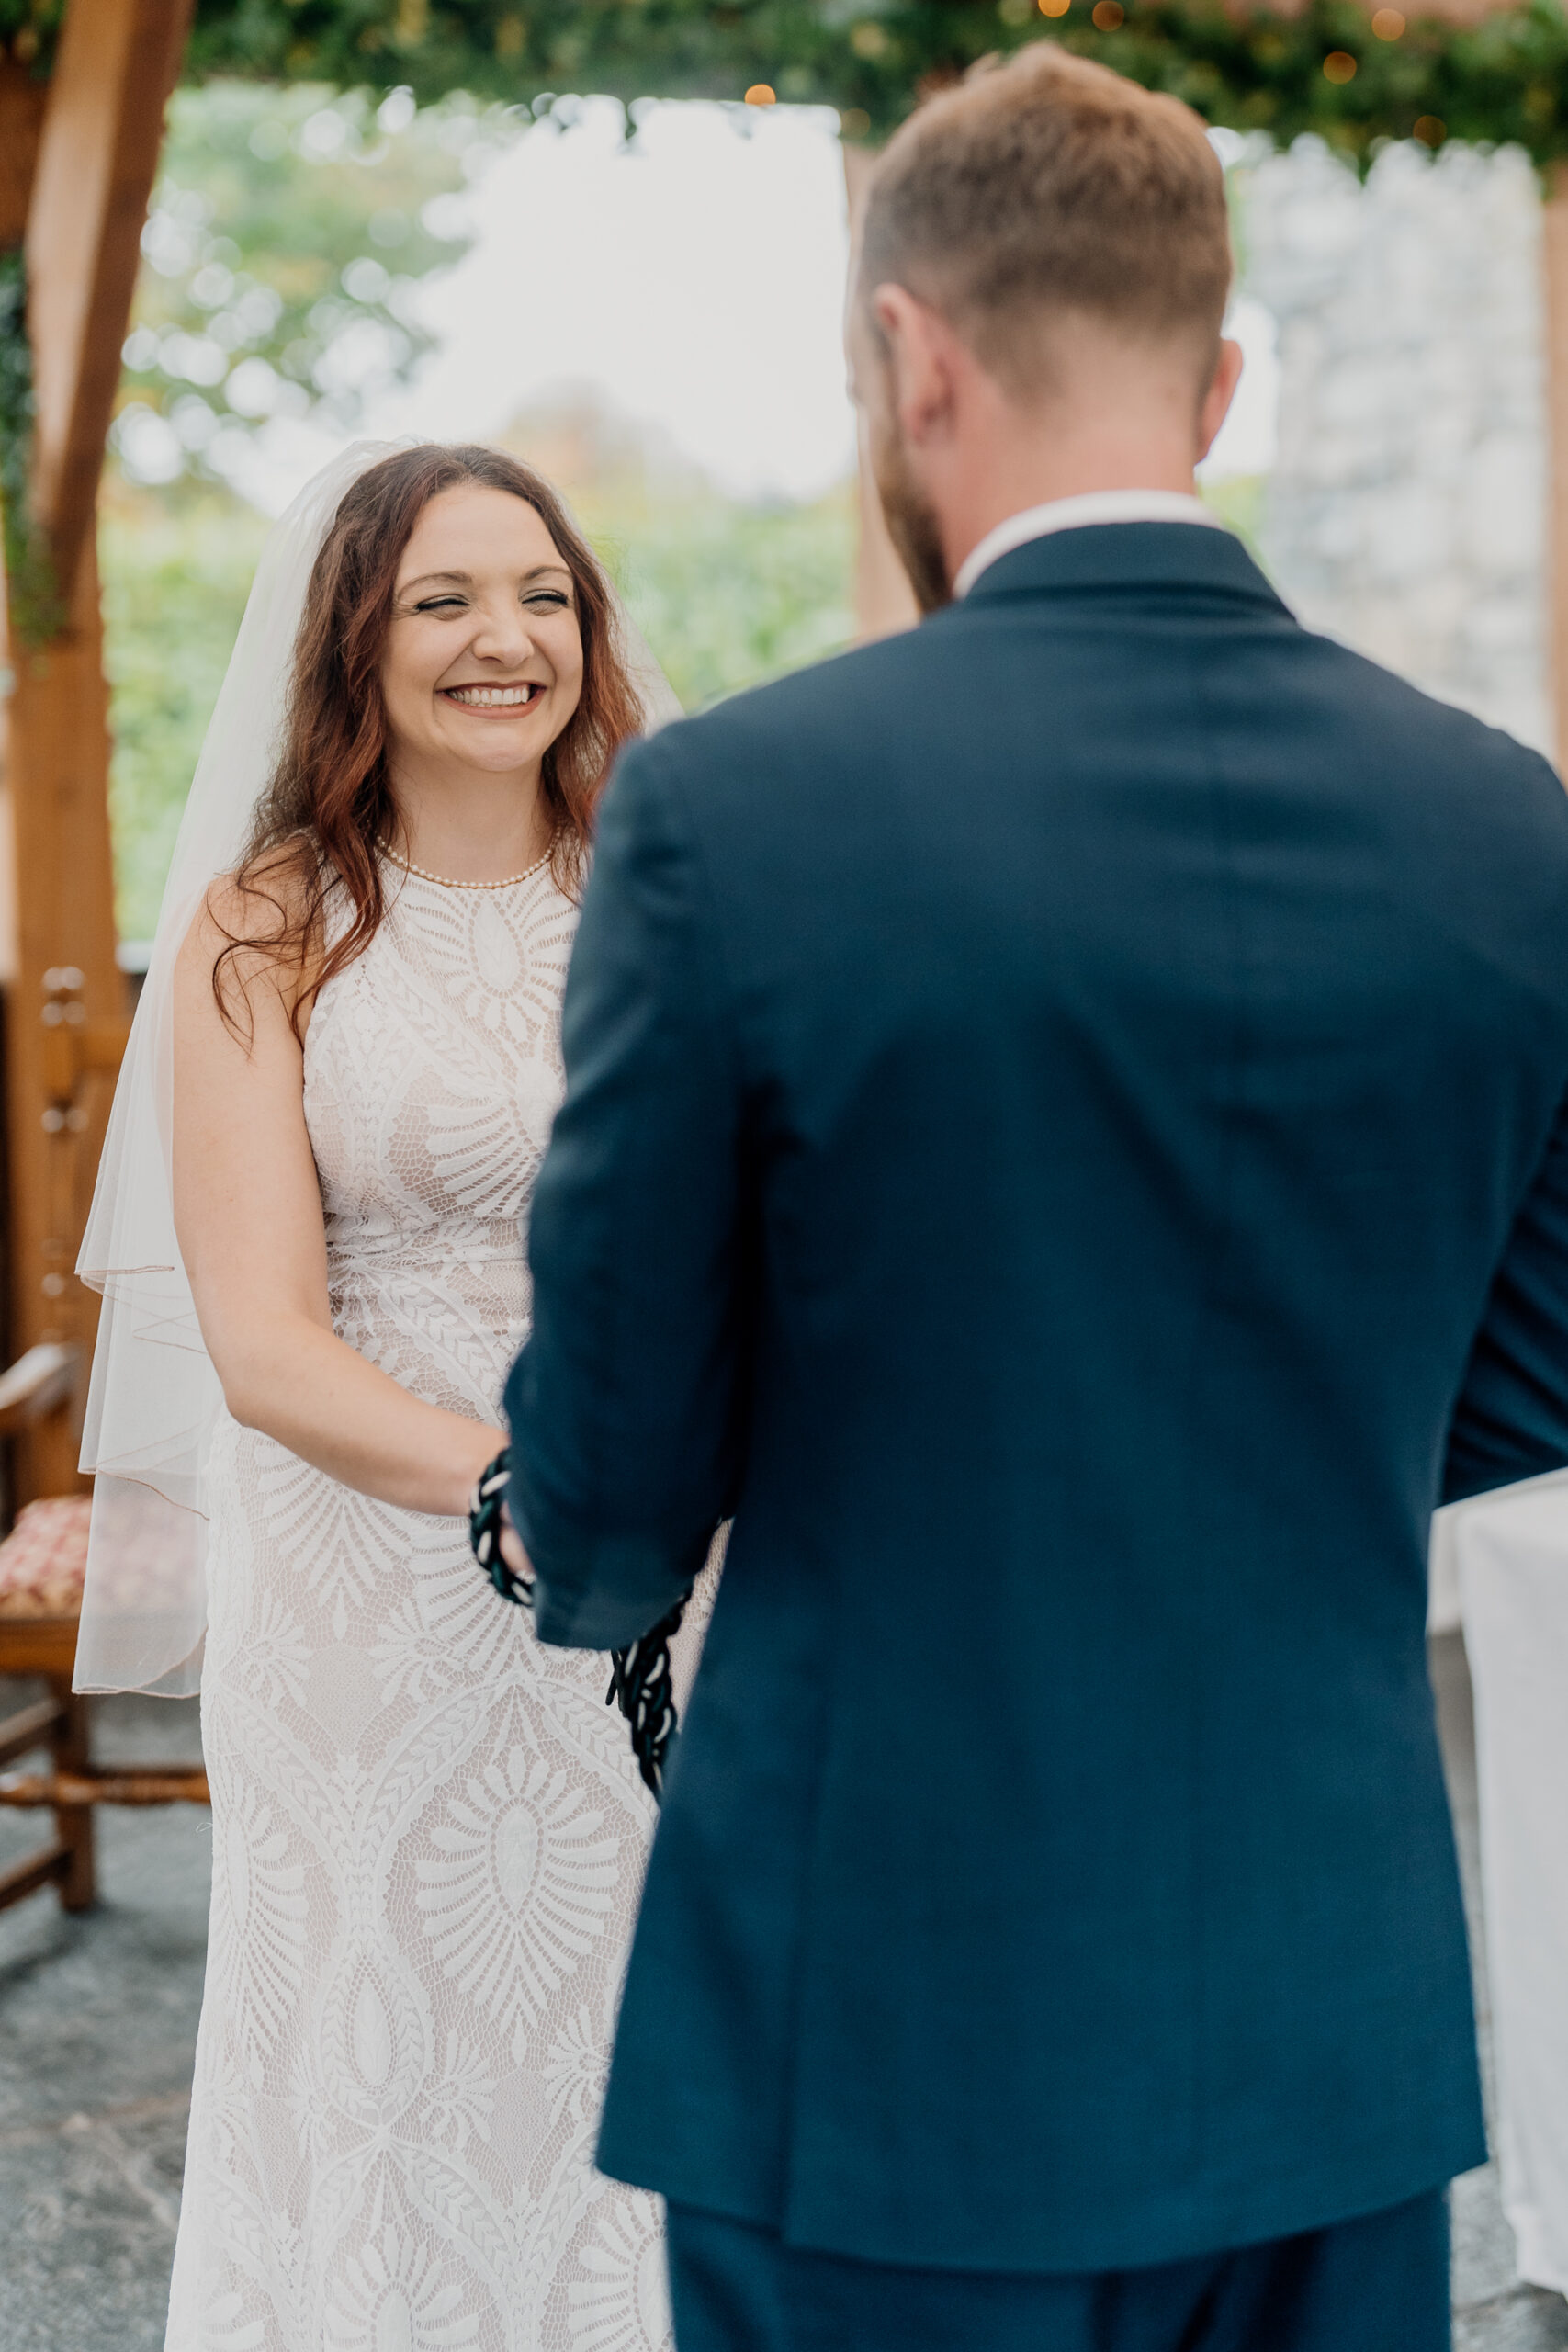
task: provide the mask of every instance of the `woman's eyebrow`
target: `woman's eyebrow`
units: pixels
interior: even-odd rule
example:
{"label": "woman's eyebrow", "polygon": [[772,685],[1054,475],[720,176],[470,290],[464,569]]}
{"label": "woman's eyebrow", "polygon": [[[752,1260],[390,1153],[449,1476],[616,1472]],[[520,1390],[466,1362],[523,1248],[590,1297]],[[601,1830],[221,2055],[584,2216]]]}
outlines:
{"label": "woman's eyebrow", "polygon": [[[413,579],[400,583],[399,593],[408,594],[420,587],[442,582],[466,585],[472,585],[472,575],[463,571],[449,571],[417,576]],[[570,580],[571,576],[569,567],[558,563],[547,563],[530,569],[520,576],[524,582],[531,582],[550,573]]]}

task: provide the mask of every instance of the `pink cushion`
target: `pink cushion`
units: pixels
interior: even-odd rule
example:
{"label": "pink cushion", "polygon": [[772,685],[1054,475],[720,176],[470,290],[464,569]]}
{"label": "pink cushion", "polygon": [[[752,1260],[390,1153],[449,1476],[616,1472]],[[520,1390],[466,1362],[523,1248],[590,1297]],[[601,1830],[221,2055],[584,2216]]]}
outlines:
{"label": "pink cushion", "polygon": [[77,1617],[82,1602],[91,1510],[90,1495],[42,1498],[23,1507],[12,1533],[0,1544],[0,1619]]}

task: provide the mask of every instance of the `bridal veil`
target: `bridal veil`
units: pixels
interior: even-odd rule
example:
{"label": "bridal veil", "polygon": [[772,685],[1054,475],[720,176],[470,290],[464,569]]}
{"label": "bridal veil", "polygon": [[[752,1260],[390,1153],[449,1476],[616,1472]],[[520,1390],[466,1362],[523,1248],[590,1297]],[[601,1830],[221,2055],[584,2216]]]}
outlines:
{"label": "bridal veil", "polygon": [[[404,444],[356,444],[310,481],[268,536],[193,779],[164,893],[152,952],[119,1079],[76,1272],[104,1298],[85,1414],[81,1468],[96,1476],[86,1580],[75,1672],[78,1690],[146,1690],[178,1697],[198,1689],[206,1620],[206,1458],[222,1393],[203,1342],[174,1226],[172,1167],[175,961],[209,887],[239,864],[255,808],[268,783],[284,717],[295,641],[315,560],[342,497],[358,475]],[[659,666],[623,612],[624,650],[650,728],[681,710]]]}

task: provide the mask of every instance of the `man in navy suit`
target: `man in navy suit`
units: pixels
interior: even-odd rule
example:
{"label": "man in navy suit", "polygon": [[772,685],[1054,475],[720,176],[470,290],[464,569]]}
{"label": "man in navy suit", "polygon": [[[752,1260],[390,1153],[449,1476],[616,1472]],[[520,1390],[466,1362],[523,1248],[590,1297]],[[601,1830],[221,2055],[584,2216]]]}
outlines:
{"label": "man in navy suit", "polygon": [[1191,496],[1240,365],[1220,333],[1230,272],[1221,172],[1192,115],[1043,48],[934,100],[890,144],[871,193],[851,341],[885,506],[928,616],[919,628],[728,704],[629,752],[608,796],[566,1003],[567,1093],[534,1207],[535,1329],[510,1382],[513,1510],[547,1643],[622,1646],[664,1613],[733,1513],[728,1561],[650,1864],[599,2146],[605,2171],[664,2193],[680,2352],[1435,2352],[1448,2342],[1446,2182],[1483,2157],[1463,1925],[1424,1655],[1425,1558],[1434,1505],[1568,1460],[1568,804],[1543,760],[1297,625],[1244,550]]}

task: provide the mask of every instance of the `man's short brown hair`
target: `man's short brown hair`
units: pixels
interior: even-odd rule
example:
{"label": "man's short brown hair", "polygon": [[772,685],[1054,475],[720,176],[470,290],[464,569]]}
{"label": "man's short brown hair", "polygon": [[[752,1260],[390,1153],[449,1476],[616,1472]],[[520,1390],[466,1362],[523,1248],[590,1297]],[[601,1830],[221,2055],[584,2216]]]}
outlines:
{"label": "man's short brown hair", "polygon": [[1015,398],[1049,389],[1051,314],[1065,311],[1095,315],[1137,341],[1190,340],[1196,368],[1213,368],[1232,272],[1224,173],[1197,116],[1177,99],[1147,92],[1111,71],[1042,41],[987,68],[922,107],[891,141],[871,181],[858,277],[863,299],[879,283],[896,282],[942,312]]}

